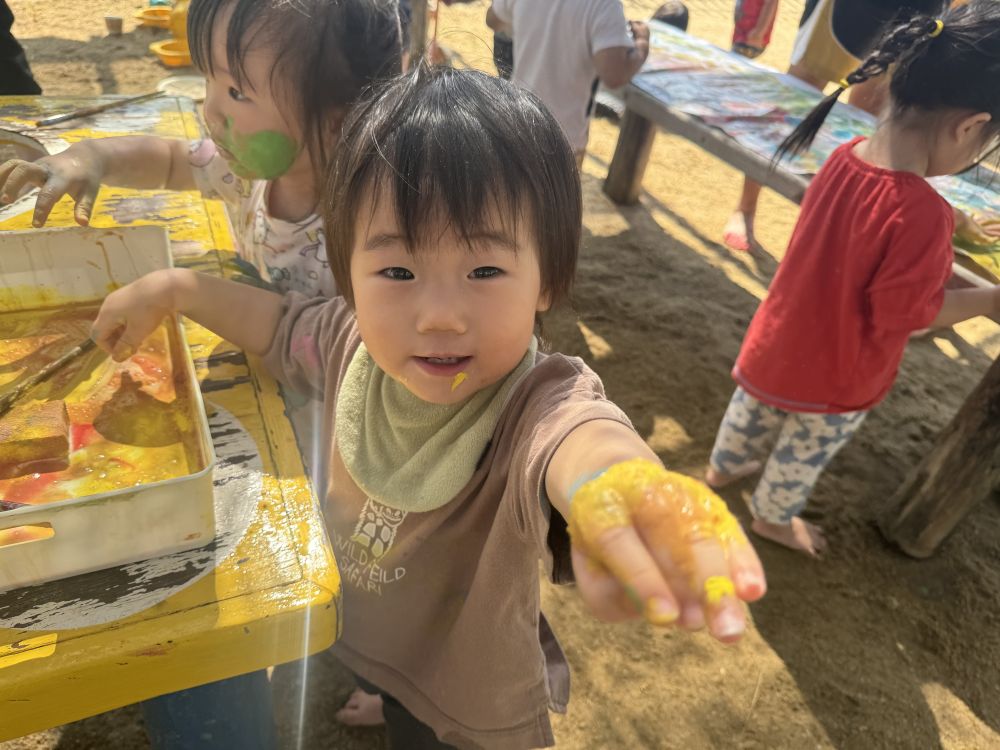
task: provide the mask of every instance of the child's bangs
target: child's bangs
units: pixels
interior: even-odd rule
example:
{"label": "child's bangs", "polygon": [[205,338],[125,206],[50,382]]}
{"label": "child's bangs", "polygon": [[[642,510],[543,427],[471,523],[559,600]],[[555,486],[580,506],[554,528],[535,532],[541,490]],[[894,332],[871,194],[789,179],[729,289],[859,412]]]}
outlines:
{"label": "child's bangs", "polygon": [[[441,234],[450,229],[473,250],[478,236],[503,233],[513,242],[518,230],[517,223],[526,219],[532,228],[537,217],[538,201],[528,185],[527,166],[507,141],[493,137],[492,128],[473,111],[460,107],[445,118],[440,108],[444,103],[429,102],[395,128],[378,148],[382,158],[373,161],[369,186],[370,193],[392,201],[399,229],[411,254],[419,249],[434,248]],[[456,154],[470,155],[466,158],[455,158]]]}
{"label": "child's bangs", "polygon": [[478,72],[420,66],[415,72],[396,79],[373,91],[346,122],[337,160],[328,176],[324,199],[329,255],[338,286],[351,301],[349,268],[358,217],[384,200],[391,200],[399,232],[411,252],[435,248],[443,232],[452,231],[474,251],[483,237],[501,235],[512,243],[529,236],[537,248],[543,288],[555,303],[567,295],[574,275],[581,230],[582,199],[573,154],[557,123],[534,95],[507,82]]}
{"label": "child's bangs", "polygon": [[[191,5],[188,18],[188,39],[193,65],[203,72],[214,74],[216,65],[221,62],[213,58],[212,49],[217,20],[228,10],[232,10],[225,28],[226,65],[234,80],[241,88],[249,83],[244,60],[247,50],[251,49],[266,27],[262,22],[267,14],[276,12],[270,3],[259,0],[199,0]],[[282,57],[293,47],[296,28],[295,19],[292,14],[288,14],[284,24],[269,24],[270,32],[266,41],[280,49],[278,57]],[[274,35],[279,28],[284,30],[285,38],[278,38]],[[272,83],[277,70],[277,66],[272,72]]]}

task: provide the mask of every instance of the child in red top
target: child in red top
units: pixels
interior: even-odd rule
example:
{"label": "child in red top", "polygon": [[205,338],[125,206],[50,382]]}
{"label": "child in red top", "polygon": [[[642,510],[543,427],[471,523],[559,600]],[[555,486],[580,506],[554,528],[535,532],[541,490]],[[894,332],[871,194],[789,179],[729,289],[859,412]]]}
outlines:
{"label": "child in red top", "polygon": [[732,41],[732,51],[750,58],[755,58],[761,55],[769,44],[777,14],[778,0],[737,0],[734,13],[734,29]]}
{"label": "child in red top", "polygon": [[920,328],[947,326],[972,317],[1000,313],[1000,288],[946,290],[952,259],[953,211],[923,178],[958,172],[994,153],[1000,140],[1000,5],[989,0],[976,0],[937,19],[921,15],[894,29],[868,59],[808,116],[780,147],[779,155],[807,148],[839,95],[848,87],[895,69],[890,86],[892,110],[869,140],[857,139],[837,149],[809,186],[786,256],[749,328],[732,374],[738,385],[718,433],[706,480],[716,488],[764,469],[751,503],[756,534],[814,555],[826,546],[819,528],[798,518],[822,469],[855,432],[869,410],[883,399],[892,386],[910,333]]}

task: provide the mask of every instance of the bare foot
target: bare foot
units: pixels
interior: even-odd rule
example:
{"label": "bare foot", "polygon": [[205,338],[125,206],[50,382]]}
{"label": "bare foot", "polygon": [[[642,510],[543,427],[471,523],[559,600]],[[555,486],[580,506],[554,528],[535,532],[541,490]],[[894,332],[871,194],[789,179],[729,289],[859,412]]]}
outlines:
{"label": "bare foot", "polygon": [[710,466],[706,472],[705,483],[714,489],[719,489],[752,475],[758,473],[761,469],[761,463],[757,461],[750,461],[743,465],[739,470],[732,474],[728,474],[717,471]]}
{"label": "bare foot", "polygon": [[347,726],[377,726],[385,723],[383,712],[383,704],[381,695],[371,695],[360,688],[356,688],[348,699],[344,706],[336,712],[335,717],[338,722]]}
{"label": "bare foot", "polygon": [[760,257],[766,254],[763,247],[755,238],[753,227],[753,219],[749,217],[742,211],[735,211],[728,220],[723,230],[723,239],[726,246],[735,251],[748,253],[754,257]]}
{"label": "bare foot", "polygon": [[757,535],[792,549],[804,552],[812,557],[816,557],[828,547],[821,528],[800,518],[793,518],[789,524],[781,524],[769,523],[756,518],[752,523],[751,528]]}

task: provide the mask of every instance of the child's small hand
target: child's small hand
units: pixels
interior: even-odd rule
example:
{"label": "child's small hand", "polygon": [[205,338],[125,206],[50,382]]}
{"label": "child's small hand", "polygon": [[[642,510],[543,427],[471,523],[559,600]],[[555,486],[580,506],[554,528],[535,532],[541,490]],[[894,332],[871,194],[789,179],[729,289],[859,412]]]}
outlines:
{"label": "child's small hand", "polygon": [[629,26],[634,42],[644,42],[648,44],[650,37],[650,31],[648,26],[645,22],[639,21],[629,21]]}
{"label": "child's small hand", "polygon": [[742,602],[760,599],[767,587],[760,562],[739,525],[722,500],[697,480],[668,471],[650,460],[636,459],[615,464],[595,479],[589,481],[573,494],[569,525],[573,543],[573,562],[580,593],[596,616],[613,621],[643,616],[655,625],[678,624],[691,630],[707,624],[712,635],[720,641],[735,642],[745,632],[745,614]]}
{"label": "child's small hand", "polygon": [[108,352],[115,361],[122,361],[129,358],[137,351],[144,340],[158,327],[165,317],[175,312],[173,277],[176,270],[168,269],[150,273],[134,282],[114,291],[105,298],[92,327],[91,336],[99,347]]}
{"label": "child's small hand", "polygon": [[1000,217],[995,216],[977,219],[955,208],[955,236],[960,240],[977,245],[989,245],[1000,241]]}
{"label": "child's small hand", "polygon": [[53,207],[63,195],[70,195],[76,203],[74,215],[77,223],[83,226],[88,226],[104,172],[101,159],[95,150],[81,143],[57,155],[42,158],[34,162],[11,160],[0,165],[0,203],[6,204],[16,199],[26,187],[40,187],[33,218],[33,226],[38,227],[44,225]]}

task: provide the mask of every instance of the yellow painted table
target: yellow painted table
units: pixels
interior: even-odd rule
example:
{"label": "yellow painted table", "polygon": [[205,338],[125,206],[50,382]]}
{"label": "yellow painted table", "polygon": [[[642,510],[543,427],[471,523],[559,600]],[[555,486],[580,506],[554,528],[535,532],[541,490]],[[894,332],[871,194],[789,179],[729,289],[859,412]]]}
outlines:
{"label": "yellow painted table", "polygon": [[[296,659],[329,647],[339,632],[340,580],[315,496],[304,476],[301,458],[276,385],[237,349],[204,329],[187,322],[186,331],[206,401],[219,460],[215,471],[217,536],[211,545],[194,551],[0,594],[0,741],[59,725],[141,700]],[[136,191],[103,188],[91,225],[98,227],[155,223],[168,226],[176,264],[227,276],[239,274],[224,206],[192,192]],[[95,103],[92,99],[0,98],[0,127],[36,137],[52,152],[80,139],[144,133],[195,140],[202,133],[191,101],[162,98],[34,133],[29,126],[40,117]],[[0,231],[30,229],[30,201],[0,211]],[[49,226],[72,226],[72,203],[66,199],[54,210]]]}

